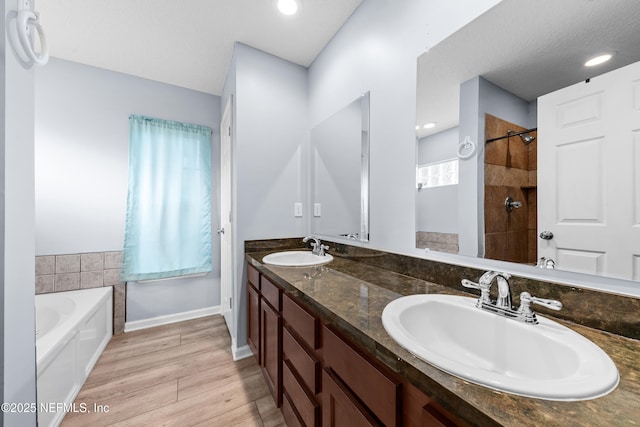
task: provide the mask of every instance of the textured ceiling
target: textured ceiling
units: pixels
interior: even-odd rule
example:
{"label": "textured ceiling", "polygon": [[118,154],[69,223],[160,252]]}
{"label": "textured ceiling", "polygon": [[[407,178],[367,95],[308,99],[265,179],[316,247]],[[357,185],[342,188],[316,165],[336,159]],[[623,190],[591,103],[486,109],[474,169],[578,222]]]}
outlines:
{"label": "textured ceiling", "polygon": [[[417,125],[435,121],[439,126],[428,131],[420,130],[417,136],[422,137],[458,125],[459,97],[459,84],[478,75],[528,101],[561,88],[640,60],[640,0],[504,0],[493,8],[422,55],[419,60]],[[611,61],[598,67],[588,68],[583,65],[588,58],[604,52],[616,53]]]}
{"label": "textured ceiling", "polygon": [[325,46],[363,0],[302,0],[302,8],[296,16],[288,17],[280,14],[276,9],[274,0],[38,0],[35,9],[40,13],[52,56],[208,93],[220,95],[233,50],[234,41],[240,42],[303,66],[309,66]]}

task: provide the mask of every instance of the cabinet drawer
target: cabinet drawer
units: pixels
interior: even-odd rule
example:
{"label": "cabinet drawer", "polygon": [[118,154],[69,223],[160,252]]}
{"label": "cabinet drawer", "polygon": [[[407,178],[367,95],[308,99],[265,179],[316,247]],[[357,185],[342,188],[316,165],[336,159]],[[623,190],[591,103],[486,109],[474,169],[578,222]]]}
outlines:
{"label": "cabinet drawer", "polygon": [[348,388],[331,369],[323,369],[323,375],[322,427],[363,427],[382,426],[368,411],[349,390]]}
{"label": "cabinet drawer", "polygon": [[247,264],[247,270],[248,282],[252,284],[256,289],[260,290],[260,283],[259,274],[258,270],[251,266],[251,265]]}
{"label": "cabinet drawer", "polygon": [[335,332],[324,326],[323,331],[323,342],[325,367],[330,367],[336,373],[383,424],[390,427],[400,425],[401,413],[400,395],[401,387],[399,382],[383,372],[370,362],[354,348],[341,339]]}
{"label": "cabinet drawer", "polygon": [[320,392],[320,363],[314,356],[308,353],[305,349],[289,331],[287,327],[283,327],[283,359],[290,361],[293,367],[303,382],[306,387],[311,393],[316,394]]}
{"label": "cabinet drawer", "polygon": [[284,295],[282,301],[282,317],[289,326],[310,348],[316,350],[319,346],[319,336],[318,319],[305,310],[286,295]]}
{"label": "cabinet drawer", "polygon": [[283,395],[282,413],[287,426],[288,427],[304,427],[303,423],[294,409],[292,404],[285,391]]}
{"label": "cabinet drawer", "polygon": [[281,297],[280,288],[278,287],[266,278],[263,275],[260,280],[261,284],[261,293],[263,297],[276,311],[280,312],[281,308]]}
{"label": "cabinet drawer", "polygon": [[303,386],[301,386],[299,380],[293,372],[290,361],[283,361],[283,387],[293,406],[303,422],[308,427],[315,427],[319,425],[320,409],[319,405],[317,405],[313,396],[309,395]]}

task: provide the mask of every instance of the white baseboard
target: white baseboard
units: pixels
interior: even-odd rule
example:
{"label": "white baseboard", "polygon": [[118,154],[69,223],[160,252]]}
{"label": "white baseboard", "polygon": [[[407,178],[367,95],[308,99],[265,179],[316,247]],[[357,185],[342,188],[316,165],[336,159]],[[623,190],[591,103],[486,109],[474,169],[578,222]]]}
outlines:
{"label": "white baseboard", "polygon": [[247,344],[243,346],[238,348],[234,346],[233,344],[232,349],[233,360],[236,361],[252,356],[253,356],[253,353]]}
{"label": "white baseboard", "polygon": [[152,318],[139,320],[135,321],[125,322],[124,329],[124,333],[129,332],[178,322],[189,320],[221,313],[221,307],[218,306],[211,307],[167,315],[160,316]]}

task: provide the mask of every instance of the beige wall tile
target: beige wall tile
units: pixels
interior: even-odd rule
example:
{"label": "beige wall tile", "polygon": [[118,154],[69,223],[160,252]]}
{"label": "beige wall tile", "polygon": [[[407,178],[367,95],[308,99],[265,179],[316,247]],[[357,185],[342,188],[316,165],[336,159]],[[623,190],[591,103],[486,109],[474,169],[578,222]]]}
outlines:
{"label": "beige wall tile", "polygon": [[114,318],[119,317],[125,318],[125,307],[126,301],[125,288],[125,284],[113,285],[113,292],[114,310],[113,314]]}
{"label": "beige wall tile", "polygon": [[73,255],[56,255],[56,273],[80,273],[80,254],[75,254]]}
{"label": "beige wall tile", "polygon": [[103,286],[103,270],[98,271],[80,272],[80,288],[83,289],[101,287]]}
{"label": "beige wall tile", "polygon": [[55,274],[54,284],[55,292],[65,291],[72,290],[78,290],[80,287],[80,272],[76,273]]}
{"label": "beige wall tile", "polygon": [[104,269],[110,269],[121,268],[121,263],[122,251],[113,251],[111,252],[104,252]]}
{"label": "beige wall tile", "polygon": [[100,252],[98,253],[85,253],[81,254],[81,272],[90,271],[96,271],[104,269],[104,253]]}
{"label": "beige wall tile", "polygon": [[120,272],[121,272],[120,268],[116,268],[118,269],[105,269],[104,272],[104,285],[107,286],[123,284],[120,280]]}
{"label": "beige wall tile", "polygon": [[55,256],[36,256],[35,261],[35,276],[44,275],[50,275],[55,273]]}
{"label": "beige wall tile", "polygon": [[118,318],[114,318],[113,325],[113,333],[114,335],[123,333],[124,331],[124,327],[125,321],[124,317],[116,317]]}
{"label": "beige wall tile", "polygon": [[54,277],[53,273],[48,275],[40,275],[35,277],[35,282],[36,294],[50,293],[54,292]]}

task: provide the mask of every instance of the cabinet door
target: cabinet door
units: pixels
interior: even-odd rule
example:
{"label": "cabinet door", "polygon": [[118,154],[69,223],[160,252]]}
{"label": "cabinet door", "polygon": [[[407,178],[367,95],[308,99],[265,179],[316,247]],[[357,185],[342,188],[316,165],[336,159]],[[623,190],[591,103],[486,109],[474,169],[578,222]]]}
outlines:
{"label": "cabinet door", "polygon": [[277,406],[281,407],[282,351],[282,340],[281,333],[282,329],[281,322],[281,316],[263,300],[260,307],[261,316],[260,318],[262,330],[261,341],[261,364],[266,381],[271,391]]}
{"label": "cabinet door", "polygon": [[322,414],[322,427],[351,427],[382,426],[375,419],[358,401],[335,373],[330,369],[323,370],[323,391]]}
{"label": "cabinet door", "polygon": [[247,290],[248,297],[247,318],[247,338],[248,344],[255,357],[257,362],[260,363],[260,305],[260,296],[257,290],[248,283]]}

